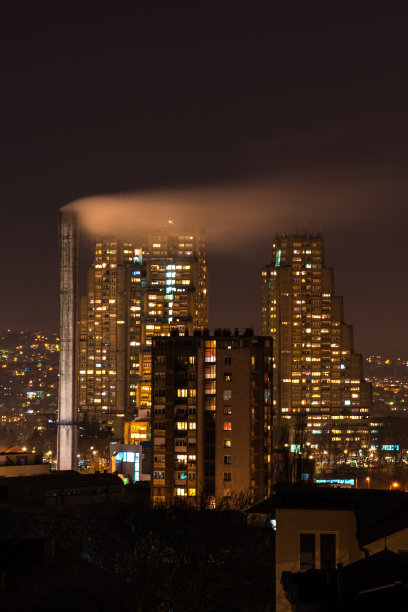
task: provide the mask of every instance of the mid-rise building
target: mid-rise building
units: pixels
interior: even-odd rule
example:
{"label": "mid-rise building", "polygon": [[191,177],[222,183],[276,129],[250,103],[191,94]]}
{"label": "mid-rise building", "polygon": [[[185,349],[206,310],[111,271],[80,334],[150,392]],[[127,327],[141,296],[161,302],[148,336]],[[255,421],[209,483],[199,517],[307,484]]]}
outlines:
{"label": "mid-rise building", "polygon": [[[372,402],[371,385],[364,380],[361,355],[354,352],[352,327],[344,322],[343,298],[335,295],[333,269],[325,267],[323,240],[321,235],[297,235],[277,234],[273,243],[271,264],[266,266],[262,272],[262,333],[274,338],[274,406],[277,423],[275,444],[279,446],[283,443],[308,444],[312,454],[323,453],[332,443],[352,441],[358,446],[360,442],[356,425],[369,414]],[[367,445],[367,441],[361,440],[361,444]]]}
{"label": "mid-rise building", "polygon": [[123,425],[141,412],[151,411],[151,340],[153,335],[169,335],[172,329],[192,333],[194,329],[202,329],[208,326],[208,300],[205,240],[200,233],[176,229],[172,224],[168,229],[155,231],[150,236],[134,237],[126,241],[108,237],[96,238],[93,261],[87,275],[87,294],[80,299],[78,371],[78,403],[80,413],[112,428],[117,439],[123,438]]}
{"label": "mid-rise building", "polygon": [[254,337],[249,329],[242,335],[233,335],[227,330],[212,336],[195,332],[194,336],[172,336],[168,338],[154,338],[152,356],[153,388],[152,433],[153,463],[152,496],[154,502],[171,504],[180,500],[195,503],[203,496],[217,500],[246,492],[258,501],[271,493],[272,416],[271,411],[272,360],[272,342],[270,338]]}

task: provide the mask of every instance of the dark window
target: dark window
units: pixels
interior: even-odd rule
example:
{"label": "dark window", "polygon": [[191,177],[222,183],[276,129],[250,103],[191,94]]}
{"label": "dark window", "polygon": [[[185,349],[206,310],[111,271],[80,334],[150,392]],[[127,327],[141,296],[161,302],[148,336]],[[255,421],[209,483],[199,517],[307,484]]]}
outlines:
{"label": "dark window", "polygon": [[335,569],[336,565],[336,534],[320,534],[320,566],[322,570],[329,569]]}
{"label": "dark window", "polygon": [[225,472],[224,475],[224,481],[229,481],[230,483],[231,479],[231,473],[229,472]]}
{"label": "dark window", "polygon": [[312,569],[315,569],[315,534],[310,534],[300,533],[300,570],[304,571]]}
{"label": "dark window", "polygon": [[226,356],[225,358],[224,356],[224,364],[227,365],[231,365],[231,358],[230,356]]}
{"label": "dark window", "polygon": [[226,465],[230,465],[231,463],[231,456],[229,455],[225,455],[224,458],[224,464]]}

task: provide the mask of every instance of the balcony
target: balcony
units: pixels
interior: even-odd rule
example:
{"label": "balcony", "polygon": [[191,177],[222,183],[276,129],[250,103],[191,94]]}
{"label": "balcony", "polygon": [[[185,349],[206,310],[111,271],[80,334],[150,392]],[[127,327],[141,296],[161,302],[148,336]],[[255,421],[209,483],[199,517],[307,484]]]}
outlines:
{"label": "balcony", "polygon": [[174,452],[179,453],[186,453],[187,447],[187,445],[175,445],[174,448]]}

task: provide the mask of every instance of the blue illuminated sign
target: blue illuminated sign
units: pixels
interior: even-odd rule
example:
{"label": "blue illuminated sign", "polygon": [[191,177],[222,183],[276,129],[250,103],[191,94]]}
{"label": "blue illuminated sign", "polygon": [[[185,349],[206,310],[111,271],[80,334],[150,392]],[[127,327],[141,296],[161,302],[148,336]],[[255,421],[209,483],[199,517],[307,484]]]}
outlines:
{"label": "blue illuminated sign", "polygon": [[355,484],[355,479],[316,479],[316,483],[319,484],[332,484],[349,485],[354,486]]}

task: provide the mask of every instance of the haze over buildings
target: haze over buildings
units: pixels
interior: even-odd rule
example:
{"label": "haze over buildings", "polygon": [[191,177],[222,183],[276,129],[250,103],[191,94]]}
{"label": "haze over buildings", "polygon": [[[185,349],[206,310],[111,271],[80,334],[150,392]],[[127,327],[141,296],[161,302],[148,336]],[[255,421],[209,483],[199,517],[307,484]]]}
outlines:
{"label": "haze over buildings", "polygon": [[[208,327],[208,281],[205,238],[198,230],[178,228],[170,219],[166,228],[147,231],[153,222],[142,217],[140,234],[127,239],[101,235],[95,242],[94,259],[87,276],[87,294],[81,298],[78,336],[71,330],[77,296],[74,266],[78,266],[76,244],[74,238],[62,250],[61,364],[70,364],[77,350],[77,366],[73,366],[65,377],[66,366],[62,365],[60,393],[64,393],[65,384],[69,377],[73,386],[67,397],[72,395],[74,404],[70,409],[74,414],[60,432],[75,426],[77,417],[76,396],[81,415],[113,430],[116,439],[123,439],[126,430],[126,442],[137,439],[136,425],[123,426],[138,417],[146,437],[146,419],[151,418],[152,394],[152,362],[151,345],[153,336],[169,336],[173,332],[191,335],[197,330],[202,331]],[[342,298],[335,295],[332,269],[325,267],[321,235],[296,235],[277,234],[272,249],[272,264],[265,269],[262,276],[263,302],[263,334],[274,338],[274,355],[275,365],[273,398],[275,415],[273,427],[275,449],[290,441],[303,453],[306,436],[312,449],[323,451],[321,434],[325,432],[331,441],[349,441],[352,435],[361,448],[367,448],[366,430],[355,430],[362,418],[368,416],[372,402],[370,385],[364,381],[361,355],[354,353],[352,328],[344,323]],[[92,199],[93,212],[86,206],[78,216],[76,203],[61,211],[62,229],[66,225],[74,237],[75,231],[70,224],[78,217],[80,226],[89,214],[84,228],[89,231],[89,218],[95,222],[96,201]],[[136,222],[127,202],[113,229],[123,233],[126,227],[132,228]],[[102,225],[113,216],[112,201],[102,202]],[[79,339],[78,347],[66,352],[71,336]],[[64,269],[64,252],[71,252],[65,259],[71,263]],[[60,425],[64,424],[63,409],[60,413]],[[69,329],[68,335],[64,340],[64,331]]]}

